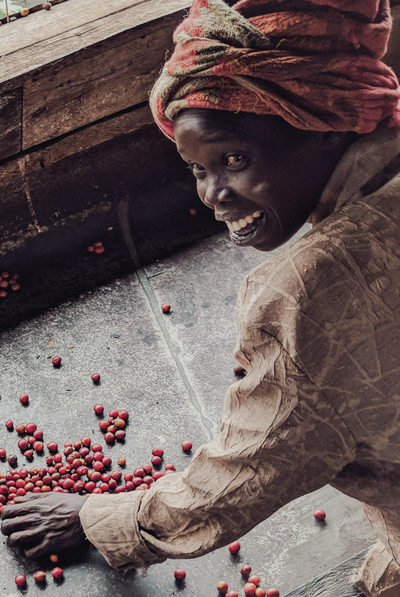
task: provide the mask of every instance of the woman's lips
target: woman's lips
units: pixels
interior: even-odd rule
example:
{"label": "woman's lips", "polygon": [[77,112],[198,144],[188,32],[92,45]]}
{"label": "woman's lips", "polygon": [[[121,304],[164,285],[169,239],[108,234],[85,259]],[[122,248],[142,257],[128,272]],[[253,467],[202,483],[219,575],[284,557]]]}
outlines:
{"label": "woman's lips", "polygon": [[241,219],[236,222],[226,222],[230,232],[230,237],[235,244],[240,245],[249,244],[256,236],[261,226],[264,219],[264,215],[263,212],[257,211],[251,215]]}
{"label": "woman's lips", "polygon": [[262,216],[262,212],[258,211],[253,212],[255,213],[244,216],[236,221],[225,221],[231,233],[232,232],[239,232],[246,229],[253,224],[254,221],[258,219]]}

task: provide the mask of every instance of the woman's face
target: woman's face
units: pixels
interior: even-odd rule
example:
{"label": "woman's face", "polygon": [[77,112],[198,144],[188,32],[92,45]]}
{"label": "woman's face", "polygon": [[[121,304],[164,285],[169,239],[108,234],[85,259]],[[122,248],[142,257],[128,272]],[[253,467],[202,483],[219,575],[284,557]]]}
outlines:
{"label": "woman's face", "polygon": [[315,208],[323,190],[340,157],[349,143],[347,135],[340,133],[325,133],[297,130],[277,116],[261,116],[245,113],[236,114],[214,110],[191,109],[182,111],[175,120],[175,136],[178,152],[188,164],[196,179],[198,193],[204,204],[213,209],[217,220],[226,221],[232,241],[239,246],[252,246],[260,250],[268,251],[276,248],[288,240],[306,221]]}

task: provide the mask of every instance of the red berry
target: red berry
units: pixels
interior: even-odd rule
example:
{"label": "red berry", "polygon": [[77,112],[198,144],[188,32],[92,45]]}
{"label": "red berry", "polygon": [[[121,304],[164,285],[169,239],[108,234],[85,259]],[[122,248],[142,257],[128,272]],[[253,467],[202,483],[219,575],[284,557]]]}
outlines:
{"label": "red berry", "polygon": [[326,515],[325,511],[321,510],[317,510],[314,512],[314,516],[317,520],[322,521],[324,521],[326,517]]}
{"label": "red berry", "polygon": [[42,452],[44,447],[44,444],[40,441],[36,441],[33,445],[33,449],[37,452]]}
{"label": "red berry", "polygon": [[104,411],[104,407],[100,404],[96,404],[94,407],[94,410],[97,415],[102,415]]}
{"label": "red berry", "polygon": [[164,466],[165,471],[166,470],[175,471],[175,467],[174,464],[170,463],[166,463]]}
{"label": "red berry", "polygon": [[121,471],[117,470],[111,472],[111,476],[114,480],[118,480],[117,481],[121,479],[122,475]]}
{"label": "red berry", "polygon": [[260,578],[256,575],[252,575],[248,577],[248,582],[251,583],[255,584],[257,587],[260,583]]}
{"label": "red berry", "polygon": [[176,580],[181,581],[185,579],[186,575],[186,574],[185,570],[181,569],[176,569],[174,573],[174,576]]}
{"label": "red berry", "polygon": [[57,452],[58,448],[58,444],[55,442],[49,442],[47,445],[47,449],[51,452]]}
{"label": "red berry", "polygon": [[120,429],[118,429],[115,433],[115,438],[119,441],[120,441],[124,440],[126,436],[126,432],[124,430]]}
{"label": "red berry", "polygon": [[126,459],[124,458],[119,458],[117,462],[119,466],[124,467],[126,464]]}
{"label": "red berry", "polygon": [[28,449],[29,445],[28,441],[26,439],[20,438],[22,439],[18,440],[18,444],[17,444],[19,449],[24,452],[25,451]]}
{"label": "red berry", "polygon": [[57,368],[61,366],[61,357],[59,356],[54,356],[51,361],[54,367]]}
{"label": "red berry", "polygon": [[29,402],[29,397],[28,395],[24,393],[25,394],[21,394],[19,399],[22,404],[28,404]]}
{"label": "red berry", "polygon": [[93,373],[91,376],[92,381],[96,384],[98,384],[100,381],[100,374],[98,373]]}
{"label": "red berry", "polygon": [[192,447],[193,444],[189,441],[183,441],[181,444],[182,450],[186,452],[187,452],[191,451]]}
{"label": "red berry", "polygon": [[93,467],[95,470],[96,471],[100,472],[104,470],[104,466],[102,462],[98,461],[94,461],[93,463]]}
{"label": "red berry", "polygon": [[[133,476],[136,477],[144,477],[145,475],[145,470],[144,472],[143,468],[139,467],[133,471]],[[124,479],[126,476],[125,474]]]}
{"label": "red berry", "polygon": [[129,417],[129,415],[128,411],[124,410],[119,410],[118,413],[119,418],[125,420],[123,421],[127,421]]}
{"label": "red berry", "polygon": [[241,572],[242,576],[247,577],[251,572],[252,568],[250,565],[246,564],[244,565],[243,565],[240,572]]}
{"label": "red berry", "polygon": [[280,593],[278,589],[274,588],[269,588],[268,590],[267,588],[266,595],[268,597],[280,597]]}
{"label": "red berry", "polygon": [[94,251],[97,254],[102,254],[105,250],[103,246],[95,246]]}
{"label": "red berry", "polygon": [[114,434],[117,430],[117,427],[114,425],[112,424],[107,427],[107,431]]}
{"label": "red berry", "polygon": [[257,586],[252,583],[246,583],[243,588],[245,595],[249,595],[251,596],[255,595]]}
{"label": "red berry", "polygon": [[36,430],[37,429],[37,425],[33,423],[27,423],[25,426],[25,430],[29,435],[33,435],[33,434]]}
{"label": "red berry", "polygon": [[219,592],[219,593],[224,595],[227,593],[228,589],[229,588],[227,583],[224,581],[220,581],[217,585],[217,587],[216,587]]}
{"label": "red berry", "polygon": [[241,546],[239,542],[237,541],[235,541],[228,546],[228,548],[231,554],[237,554],[240,550]]}
{"label": "red berry", "polygon": [[159,456],[154,456],[151,458],[151,462],[153,466],[158,466],[162,464],[162,458]]}
{"label": "red berry", "polygon": [[124,419],[118,417],[114,420],[114,424],[117,428],[122,429],[126,426],[126,423]]}
{"label": "red berry", "polygon": [[92,449],[93,452],[101,452],[103,449],[101,445],[99,444],[93,444],[91,449]]}
{"label": "red berry", "polygon": [[56,567],[52,569],[51,574],[56,580],[61,579],[63,575],[63,571],[60,567]]}
{"label": "red berry", "polygon": [[15,428],[18,434],[23,435],[25,432],[25,425],[23,424],[18,424]]}
{"label": "red berry", "polygon": [[152,471],[152,467],[151,465],[146,463],[147,464],[143,464],[141,468],[145,471],[146,474],[150,474]]}
{"label": "red berry", "polygon": [[21,574],[18,574],[15,578],[15,582],[17,586],[21,588],[25,588],[26,586],[26,579],[25,575]]}
{"label": "red berry", "polygon": [[171,305],[168,303],[163,303],[162,305],[161,303],[161,308],[162,312],[166,314],[170,313]]}
{"label": "red berry", "polygon": [[49,557],[50,561],[53,563],[57,563],[58,561],[58,555],[56,554],[51,554]]}
{"label": "red berry", "polygon": [[13,467],[17,466],[18,460],[16,455],[10,455],[7,459],[7,460],[11,467]]}
{"label": "red berry", "polygon": [[43,438],[43,431],[41,430],[36,430],[35,432],[34,430],[33,437],[37,440],[42,440]]}
{"label": "red berry", "polygon": [[226,597],[238,597],[238,593],[234,590],[231,590],[226,593]]}
{"label": "red berry", "polygon": [[26,450],[24,453],[25,458],[29,459],[28,460],[33,458],[33,450],[29,449],[30,450]]}
{"label": "red berry", "polygon": [[101,460],[102,464],[106,467],[110,467],[112,463],[112,459],[110,457],[106,456]]}
{"label": "red berry", "polygon": [[0,448],[0,459],[5,459],[6,455],[6,450],[4,448]]}
{"label": "red berry", "polygon": [[91,444],[91,438],[88,436],[83,436],[81,439],[81,445],[84,447],[89,447]]}
{"label": "red berry", "polygon": [[118,410],[115,409],[111,409],[109,412],[109,417],[112,419],[114,419],[118,417]]}
{"label": "red berry", "polygon": [[113,443],[115,440],[115,435],[113,433],[109,432],[107,432],[104,436],[104,440],[108,443]]}
{"label": "red berry", "polygon": [[103,419],[99,421],[99,426],[100,430],[106,432],[109,426],[108,421]]}
{"label": "red berry", "polygon": [[46,577],[46,573],[43,571],[39,570],[33,574],[33,577],[35,581],[40,583],[45,581]]}
{"label": "red berry", "polygon": [[8,430],[12,430],[13,428],[13,421],[11,420],[7,420],[5,424],[5,425]]}
{"label": "red berry", "polygon": [[152,454],[155,456],[162,457],[164,453],[164,450],[160,448],[155,448],[152,450]]}
{"label": "red berry", "polygon": [[152,474],[153,479],[156,480],[157,480],[163,476],[164,476],[164,473],[160,471],[154,471]]}
{"label": "red berry", "polygon": [[257,587],[255,594],[256,597],[265,597],[267,593],[266,593],[265,589],[261,588],[262,587]]}

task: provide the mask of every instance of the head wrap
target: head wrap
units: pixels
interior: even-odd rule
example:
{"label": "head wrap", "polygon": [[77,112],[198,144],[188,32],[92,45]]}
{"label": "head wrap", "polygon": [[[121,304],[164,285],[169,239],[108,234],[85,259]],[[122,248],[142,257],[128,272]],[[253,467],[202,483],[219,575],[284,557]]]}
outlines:
{"label": "head wrap", "polygon": [[398,117],[399,83],[393,71],[380,60],[386,51],[392,23],[389,0],[240,0],[232,7],[222,0],[194,0],[187,18],[179,25],[174,34],[175,49],[152,90],[150,104],[156,123],[167,136],[174,140],[173,119],[184,108],[202,108],[279,115],[296,128],[319,131],[355,131],[363,134],[373,131],[381,120],[389,116]]}

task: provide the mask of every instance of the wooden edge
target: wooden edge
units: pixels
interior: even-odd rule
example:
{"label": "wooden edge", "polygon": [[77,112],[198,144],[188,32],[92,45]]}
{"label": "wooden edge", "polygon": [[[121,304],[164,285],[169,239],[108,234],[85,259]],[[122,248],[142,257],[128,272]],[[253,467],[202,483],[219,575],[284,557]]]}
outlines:
{"label": "wooden edge", "polygon": [[[138,32],[147,24],[161,20],[165,17],[184,12],[191,4],[186,0],[170,0],[166,3],[159,0],[149,0],[135,5],[116,13],[118,20],[118,31],[114,26],[108,36],[103,32],[109,30],[110,15],[105,16],[86,23],[77,27],[26,47],[9,55],[3,55],[0,59],[1,68],[0,81],[0,92],[22,85],[26,77],[37,73],[42,67],[60,60],[67,56],[75,54],[110,37],[114,37],[119,34],[132,29],[138,29]],[[73,0],[57,5],[54,10],[68,10],[68,6]],[[39,14],[31,16],[41,16]]]}
{"label": "wooden edge", "polygon": [[21,177],[21,165],[25,175],[35,171],[39,171],[72,155],[82,152],[119,136],[133,132],[143,127],[154,123],[149,106],[144,106],[125,113],[108,118],[101,122],[89,125],[60,139],[46,143],[45,146],[7,160],[0,168],[0,186],[5,187],[16,179]]}

